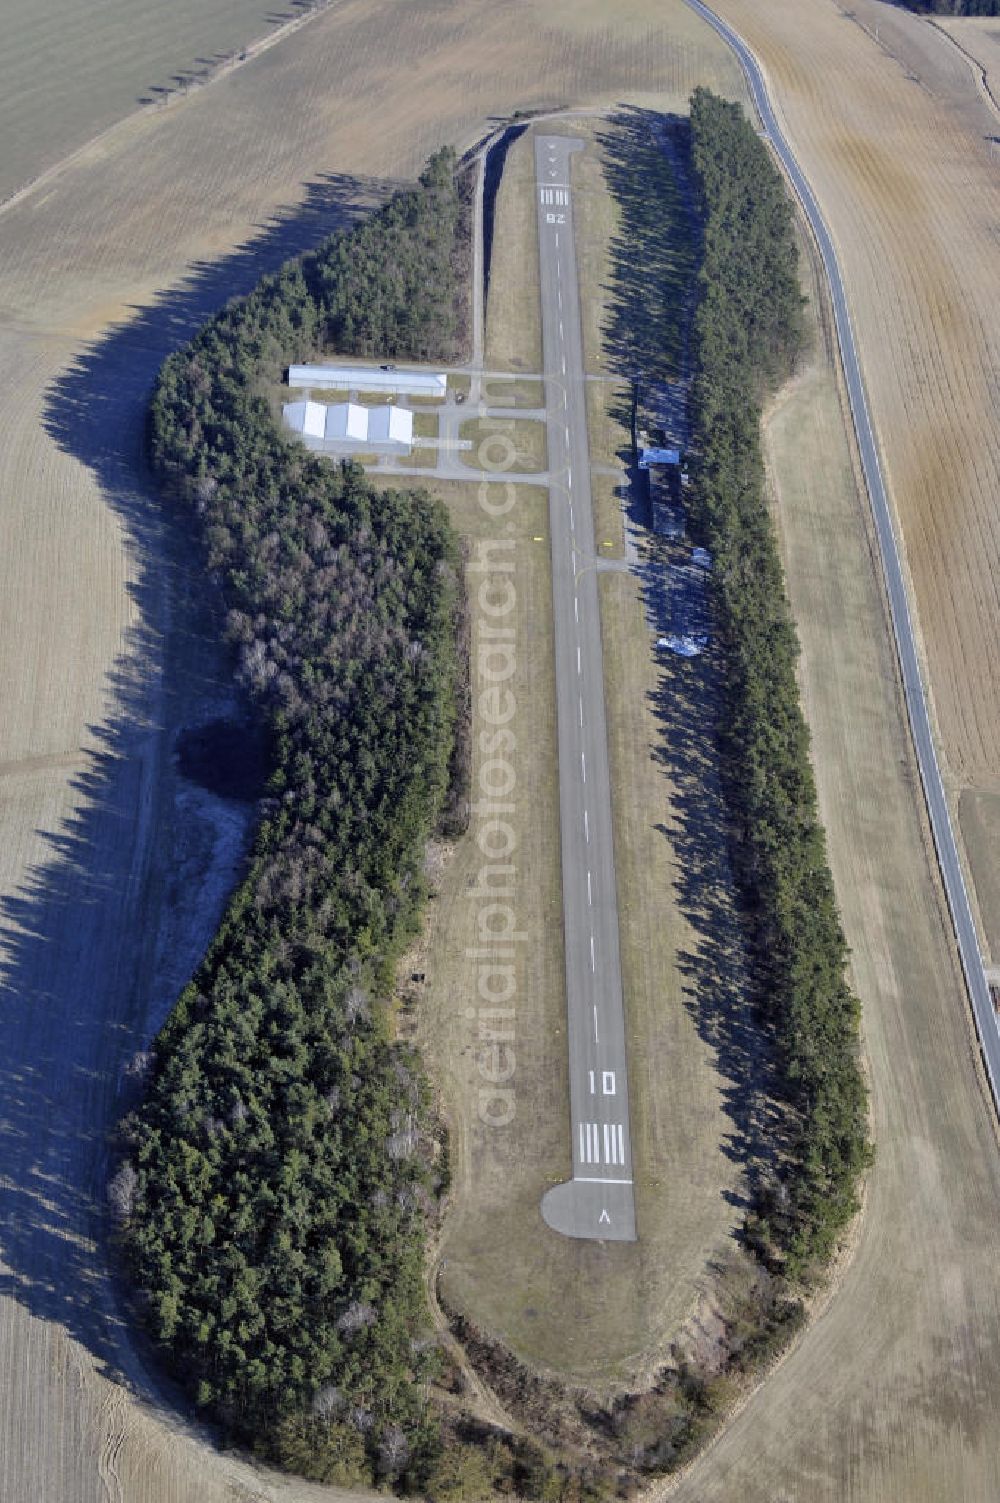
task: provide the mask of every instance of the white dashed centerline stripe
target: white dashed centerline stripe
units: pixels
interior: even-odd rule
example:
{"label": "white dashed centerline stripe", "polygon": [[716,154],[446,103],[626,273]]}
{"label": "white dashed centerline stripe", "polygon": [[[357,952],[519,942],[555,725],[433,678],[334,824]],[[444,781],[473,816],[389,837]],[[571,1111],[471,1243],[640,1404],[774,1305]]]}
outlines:
{"label": "white dashed centerline stripe", "polygon": [[586,783],[586,762],[585,753],[581,751],[581,762],[582,780],[585,785]]}
{"label": "white dashed centerline stripe", "polygon": [[589,815],[586,809],[584,811],[584,819],[585,837],[588,844],[590,840],[589,829]]}
{"label": "white dashed centerline stripe", "polygon": [[588,869],[587,878],[588,904],[592,906],[593,899],[592,898],[592,876],[590,871]]}
{"label": "white dashed centerline stripe", "polygon": [[591,966],[592,972],[596,972],[596,965],[595,946],[593,933],[590,934],[590,950]]}
{"label": "white dashed centerline stripe", "polygon": [[[578,597],[574,596],[574,616],[577,623],[579,622],[579,616]],[[582,710],[582,700],[581,702],[581,712]]]}
{"label": "white dashed centerline stripe", "polygon": [[581,650],[578,644],[577,649],[577,667],[578,675],[582,674],[582,667]]}
{"label": "white dashed centerline stripe", "polygon": [[594,1003],[593,1010],[593,1016],[594,1038],[595,1043],[599,1044],[598,1021],[597,1007]]}
{"label": "white dashed centerline stripe", "polygon": [[584,722],[583,705],[582,696],[579,699],[579,724],[582,729]]}

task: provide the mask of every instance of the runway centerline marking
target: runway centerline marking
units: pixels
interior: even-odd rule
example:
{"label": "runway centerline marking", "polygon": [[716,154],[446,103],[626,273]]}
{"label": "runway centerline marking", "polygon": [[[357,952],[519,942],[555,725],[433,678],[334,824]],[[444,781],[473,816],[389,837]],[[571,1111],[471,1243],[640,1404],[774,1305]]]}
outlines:
{"label": "runway centerline marking", "polygon": [[[547,1223],[568,1236],[635,1240],[628,1118],[628,1090],[616,884],[613,864],[609,752],[604,699],[605,680],[597,594],[582,577],[597,566],[587,424],[586,375],[581,346],[582,318],[569,184],[570,165],[564,143],[545,137],[535,139],[536,181],[547,197],[536,196],[541,285],[543,367],[548,373],[549,499],[556,658],[564,920],[565,930],[570,1120],[574,1181],[589,1168],[614,1170],[614,1174],[594,1174],[593,1183],[608,1186],[608,1193],[563,1194],[568,1185],[553,1186],[542,1200]],[[572,729],[571,655],[577,653],[577,732]],[[580,964],[580,939],[588,938],[590,970]],[[596,822],[591,839],[589,799],[594,796]],[[614,1081],[616,1101],[609,1098],[607,1079]],[[583,674],[583,644],[587,645],[587,674]],[[601,978],[597,979],[597,949],[601,950]],[[585,845],[579,844],[581,813]],[[583,1022],[589,1007],[591,1030]],[[562,236],[566,236],[563,276]],[[565,196],[556,200],[557,185]]]}

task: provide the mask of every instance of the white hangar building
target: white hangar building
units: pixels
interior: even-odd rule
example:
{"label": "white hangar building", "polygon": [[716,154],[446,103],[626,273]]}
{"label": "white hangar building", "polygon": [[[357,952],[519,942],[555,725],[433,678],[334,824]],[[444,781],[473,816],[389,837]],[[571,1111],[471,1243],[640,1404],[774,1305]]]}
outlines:
{"label": "white hangar building", "polygon": [[366,407],[352,402],[327,405],[308,400],[284,404],[283,419],[286,427],[306,440],[312,440],[311,447],[322,447],[328,444],[342,446],[375,446],[397,450],[410,450],[413,440],[413,415],[410,410],[393,406]]}
{"label": "white hangar building", "polygon": [[400,369],[393,367],[332,366],[316,364],[290,365],[287,377],[288,385],[293,388],[333,388],[346,391],[392,393],[444,399],[447,394],[447,373]]}

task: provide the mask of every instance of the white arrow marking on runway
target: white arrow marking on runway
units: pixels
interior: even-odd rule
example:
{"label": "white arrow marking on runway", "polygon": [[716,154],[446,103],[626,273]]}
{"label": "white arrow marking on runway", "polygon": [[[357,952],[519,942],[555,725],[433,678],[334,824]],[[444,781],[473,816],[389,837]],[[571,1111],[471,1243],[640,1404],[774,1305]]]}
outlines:
{"label": "white arrow marking on runway", "polygon": [[606,1209],[603,1209],[599,1218],[599,1224],[606,1223],[610,1225],[610,1217]]}

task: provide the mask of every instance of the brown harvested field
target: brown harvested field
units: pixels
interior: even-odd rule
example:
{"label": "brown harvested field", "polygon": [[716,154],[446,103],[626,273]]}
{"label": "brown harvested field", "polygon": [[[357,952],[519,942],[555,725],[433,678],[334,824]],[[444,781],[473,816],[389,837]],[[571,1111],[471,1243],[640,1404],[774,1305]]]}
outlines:
{"label": "brown harvested field", "polygon": [[1000,119],[1000,17],[984,17],[941,17],[935,19],[935,24],[950,36],[969,58],[979,75],[978,80],[988,101],[994,108]]}
{"label": "brown harvested field", "polygon": [[[225,1459],[133,1399],[110,1375],[124,1368],[149,1390],[111,1306],[103,1249],[95,1239],[120,1062],[147,1038],[178,977],[194,960],[235,859],[241,836],[214,807],[191,806],[174,779],[169,751],[174,728],[201,703],[204,642],[174,643],[185,622],[139,459],[145,397],[162,355],[205,315],[285,255],[310,243],[368,199],[367,179],[408,176],[442,140],[471,143],[497,111],[572,100],[590,103],[661,94],[679,106],[697,77],[735,88],[736,70],[711,34],[679,4],[624,7],[612,26],[598,7],[475,0],[458,10],[428,1],[346,0],[253,62],[166,110],[131,118],[0,215],[0,520],[5,544],[0,557],[0,812],[0,923],[4,1056],[0,1136],[2,1144],[0,1496],[12,1503],[222,1503],[223,1499],[314,1497],[323,1491],[266,1477]],[[57,142],[67,152],[102,122],[72,118]]]}
{"label": "brown harvested field", "polygon": [[96,0],[84,6],[65,0],[36,5],[27,0],[2,0],[0,6],[3,46],[0,56],[0,201],[145,101],[164,101],[169,92],[174,98],[186,80],[196,80],[295,13],[293,7],[281,16],[264,0],[215,0],[208,6],[197,0]]}
{"label": "brown harvested field", "polygon": [[853,1254],[825,1309],[711,1449],[664,1495],[697,1503],[785,1503],[939,1503],[943,1498],[983,1503],[1000,1495],[1000,1287],[996,1278],[1000,1168],[995,1128],[981,1088],[962,987],[904,725],[866,504],[859,493],[828,345],[820,341],[817,356],[778,401],[766,428],[767,458],[790,590],[803,648],[802,680],[824,820],[863,1018],[877,1153]]}

